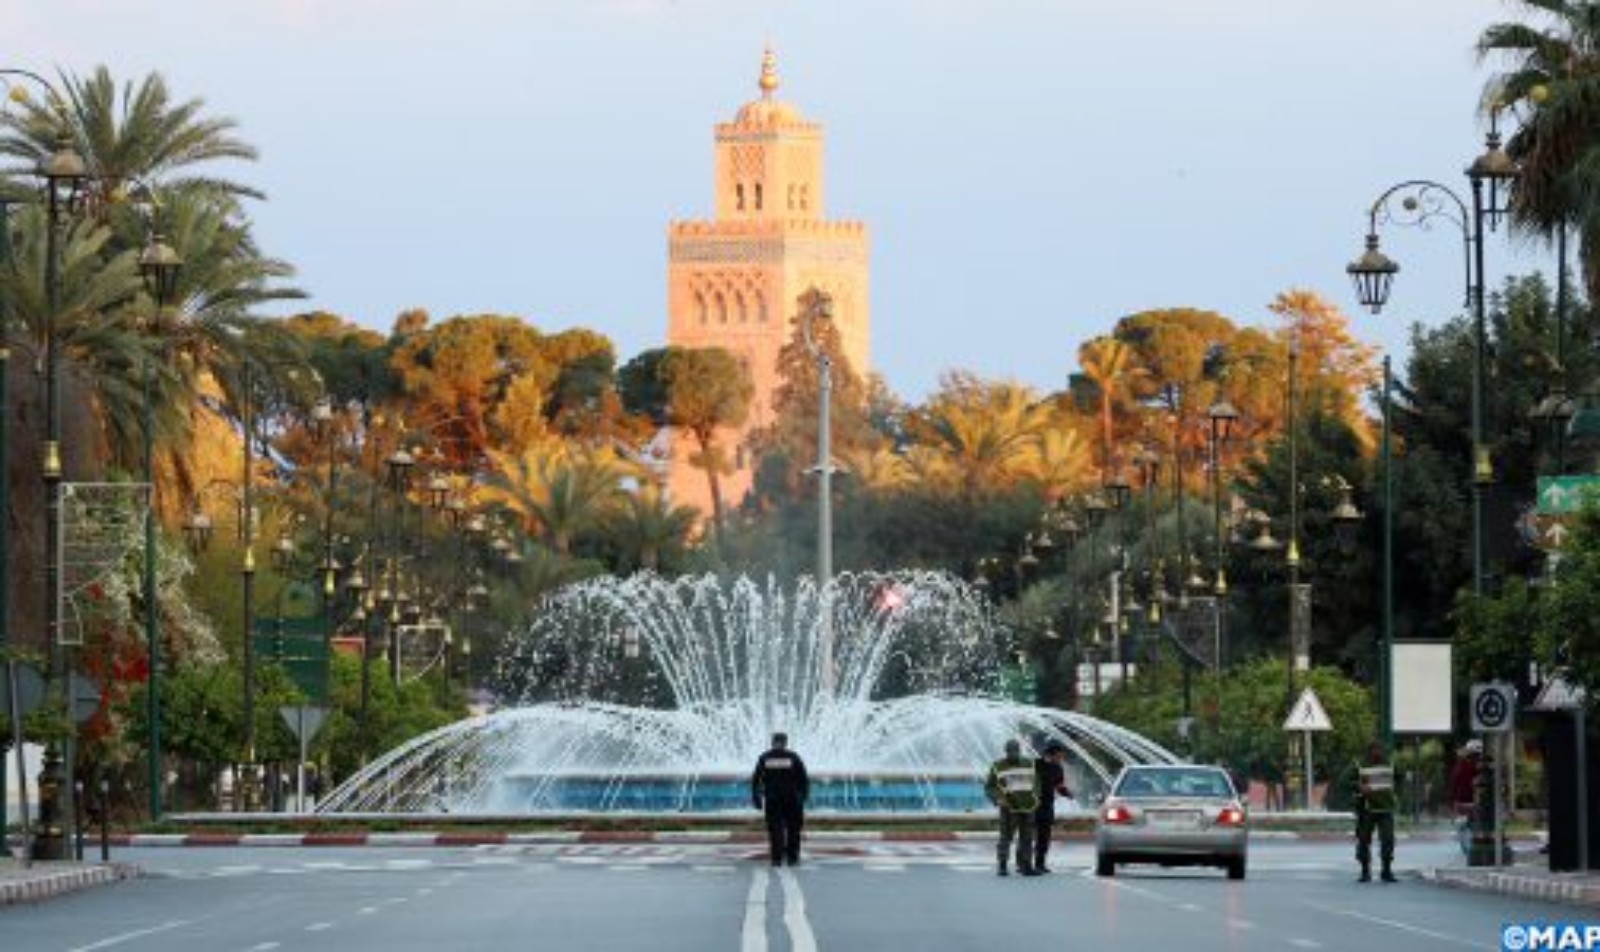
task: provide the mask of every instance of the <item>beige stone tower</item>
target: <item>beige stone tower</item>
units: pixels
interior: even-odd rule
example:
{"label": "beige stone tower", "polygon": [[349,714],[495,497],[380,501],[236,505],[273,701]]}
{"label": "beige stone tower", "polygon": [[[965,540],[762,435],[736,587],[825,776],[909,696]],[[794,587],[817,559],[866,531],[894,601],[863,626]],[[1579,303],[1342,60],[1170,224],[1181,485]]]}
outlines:
{"label": "beige stone tower", "polygon": [[[775,57],[769,48],[763,58],[759,84],[761,97],[741,107],[732,122],[715,126],[714,219],[673,222],[669,227],[668,342],[674,346],[726,348],[747,364],[756,387],[748,427],[724,437],[737,468],[722,481],[724,505],[736,508],[750,488],[756,461],[742,448],[747,431],[770,422],[778,379],[776,365],[779,350],[791,338],[800,295],[813,287],[833,295],[833,313],[851,368],[860,374],[869,371],[868,233],[863,222],[826,220],[823,128],[775,97],[779,84]],[[675,501],[712,513],[705,473],[689,464],[691,440],[674,439],[669,487]]]}

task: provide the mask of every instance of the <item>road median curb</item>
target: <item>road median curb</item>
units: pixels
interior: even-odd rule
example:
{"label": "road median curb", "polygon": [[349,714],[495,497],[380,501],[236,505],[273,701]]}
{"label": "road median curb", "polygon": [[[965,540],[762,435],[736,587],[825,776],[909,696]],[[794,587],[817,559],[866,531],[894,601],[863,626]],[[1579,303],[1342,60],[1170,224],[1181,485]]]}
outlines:
{"label": "road median curb", "polygon": [[1531,899],[1600,908],[1600,878],[1583,874],[1541,874],[1469,869],[1433,869],[1424,875],[1427,880],[1446,887]]}
{"label": "road median curb", "polygon": [[42,866],[0,874],[0,907],[16,904],[36,902],[94,887],[137,877],[140,873],[138,867],[123,863],[113,863],[61,868]]}

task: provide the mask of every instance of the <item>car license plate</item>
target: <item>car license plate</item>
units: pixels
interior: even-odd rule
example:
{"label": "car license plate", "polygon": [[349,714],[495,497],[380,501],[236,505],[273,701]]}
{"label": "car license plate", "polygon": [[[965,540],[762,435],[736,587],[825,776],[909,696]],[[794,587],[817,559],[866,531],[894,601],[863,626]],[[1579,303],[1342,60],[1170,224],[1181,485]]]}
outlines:
{"label": "car license plate", "polygon": [[1154,825],[1166,827],[1192,827],[1196,825],[1199,815],[1191,811],[1150,811],[1148,815],[1150,822]]}

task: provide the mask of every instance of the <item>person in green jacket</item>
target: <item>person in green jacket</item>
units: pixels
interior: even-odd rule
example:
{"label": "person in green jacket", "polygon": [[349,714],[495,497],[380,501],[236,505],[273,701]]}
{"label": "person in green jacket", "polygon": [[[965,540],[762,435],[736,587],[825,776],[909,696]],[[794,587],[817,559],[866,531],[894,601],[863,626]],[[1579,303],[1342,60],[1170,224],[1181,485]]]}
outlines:
{"label": "person in green jacket", "polygon": [[1014,838],[1017,871],[1024,876],[1039,875],[1032,864],[1034,815],[1040,800],[1037,772],[1032,761],[1023,757],[1020,743],[1013,739],[1006,742],[1003,757],[991,764],[985,783],[985,791],[989,799],[999,809],[1000,835],[997,846],[998,876],[1008,876],[1007,858]]}
{"label": "person in green jacket", "polygon": [[1396,802],[1393,765],[1389,763],[1383,744],[1374,740],[1368,747],[1366,762],[1356,768],[1357,787],[1355,799],[1356,832],[1357,838],[1356,856],[1361,868],[1359,882],[1371,882],[1371,844],[1375,830],[1380,840],[1381,880],[1389,884],[1397,881],[1392,871],[1395,844],[1394,817]]}

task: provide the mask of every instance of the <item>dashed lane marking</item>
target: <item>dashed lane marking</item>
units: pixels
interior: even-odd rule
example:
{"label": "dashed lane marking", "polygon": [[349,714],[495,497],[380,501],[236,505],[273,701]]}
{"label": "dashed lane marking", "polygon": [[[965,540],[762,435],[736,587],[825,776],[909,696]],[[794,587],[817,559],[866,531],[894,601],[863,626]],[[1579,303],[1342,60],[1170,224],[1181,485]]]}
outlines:
{"label": "dashed lane marking", "polygon": [[1442,942],[1473,948],[1481,948],[1481,942],[1472,942],[1459,937],[1402,922],[1349,910],[1315,904],[1307,904],[1322,911],[1355,919]]}
{"label": "dashed lane marking", "polygon": [[191,920],[170,920],[159,925],[115,935],[88,945],[77,947],[69,952],[90,952],[111,947],[142,938],[179,928],[189,924]]}
{"label": "dashed lane marking", "polygon": [[329,922],[320,922],[311,924],[306,927],[306,932],[316,932],[325,931],[332,928],[333,924]]}

